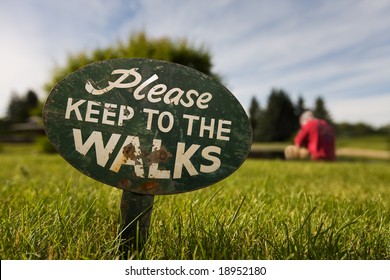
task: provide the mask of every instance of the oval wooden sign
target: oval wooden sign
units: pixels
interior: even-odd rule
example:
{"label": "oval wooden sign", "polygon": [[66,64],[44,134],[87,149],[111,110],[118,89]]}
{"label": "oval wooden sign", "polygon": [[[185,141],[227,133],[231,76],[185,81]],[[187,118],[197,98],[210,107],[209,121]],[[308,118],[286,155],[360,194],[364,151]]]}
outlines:
{"label": "oval wooden sign", "polygon": [[74,72],[58,83],[51,91],[45,104],[43,115],[47,136],[61,155],[72,165],[83,173],[101,182],[124,190],[142,194],[170,194],[190,191],[211,185],[225,178],[239,168],[246,158],[251,146],[252,130],[246,113],[236,98],[225,87],[208,76],[194,69],[169,62],[146,59],[113,59],[90,64]]}

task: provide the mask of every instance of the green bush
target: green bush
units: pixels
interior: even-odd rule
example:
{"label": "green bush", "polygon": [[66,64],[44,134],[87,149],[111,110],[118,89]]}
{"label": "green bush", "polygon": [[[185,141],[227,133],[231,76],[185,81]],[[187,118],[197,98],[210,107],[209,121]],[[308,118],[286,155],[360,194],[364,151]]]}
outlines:
{"label": "green bush", "polygon": [[40,136],[42,137],[38,137],[35,142],[38,150],[40,152],[48,154],[53,154],[57,152],[53,145],[52,144],[46,136]]}

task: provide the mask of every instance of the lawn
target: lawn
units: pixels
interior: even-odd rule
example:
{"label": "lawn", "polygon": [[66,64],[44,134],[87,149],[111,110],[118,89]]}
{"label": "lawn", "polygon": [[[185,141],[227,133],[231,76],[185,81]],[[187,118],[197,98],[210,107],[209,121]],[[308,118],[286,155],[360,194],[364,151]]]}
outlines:
{"label": "lawn", "polygon": [[[341,137],[336,139],[336,153],[339,158],[344,160],[357,159],[373,159],[390,160],[390,138],[383,135],[367,135],[369,136],[349,137]],[[255,156],[262,157],[281,157],[286,146],[292,144],[292,142],[261,142],[261,143],[252,143],[252,152]]]}
{"label": "lawn", "polygon": [[337,139],[337,147],[340,148],[356,148],[360,149],[383,150],[390,150],[390,137],[386,137],[382,135],[369,135],[371,136],[351,137],[346,137]]}
{"label": "lawn", "polygon": [[[131,258],[146,259],[390,259],[390,164],[386,161],[341,161],[333,163],[289,162],[278,160],[258,160],[248,159],[239,170],[226,179],[210,187],[183,194],[155,197],[149,238],[143,250],[134,253]],[[35,153],[31,147],[25,146],[9,149],[5,147],[0,155],[2,165],[0,171],[1,222],[0,259],[121,259],[119,231],[119,211],[121,191],[90,179],[73,168],[58,155],[44,155]]]}

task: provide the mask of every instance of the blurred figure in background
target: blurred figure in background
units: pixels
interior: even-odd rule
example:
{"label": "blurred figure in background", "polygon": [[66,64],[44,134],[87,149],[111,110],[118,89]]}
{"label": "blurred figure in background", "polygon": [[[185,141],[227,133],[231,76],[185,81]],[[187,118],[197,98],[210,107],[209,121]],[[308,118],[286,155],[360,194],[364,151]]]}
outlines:
{"label": "blurred figure in background", "polygon": [[294,140],[294,145],[286,146],[285,153],[286,159],[303,159],[324,160],[332,161],[336,159],[335,152],[335,136],[332,127],[324,120],[315,118],[311,111],[304,111],[300,117],[300,124],[301,128],[298,132]]}

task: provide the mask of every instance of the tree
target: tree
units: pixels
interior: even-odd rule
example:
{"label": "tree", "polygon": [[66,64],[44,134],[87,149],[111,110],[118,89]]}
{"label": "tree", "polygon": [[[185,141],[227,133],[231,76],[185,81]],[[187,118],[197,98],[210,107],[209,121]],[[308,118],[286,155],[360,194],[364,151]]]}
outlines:
{"label": "tree", "polygon": [[300,116],[303,112],[307,110],[307,107],[305,105],[305,101],[303,97],[301,96],[299,96],[297,102],[297,104],[295,106],[295,112],[297,116]]}
{"label": "tree", "polygon": [[29,90],[26,95],[25,99],[25,103],[28,110],[32,110],[36,108],[39,104],[39,100],[37,95],[34,91],[30,90]]}
{"label": "tree", "polygon": [[26,121],[29,116],[28,111],[25,100],[15,93],[12,93],[10,101],[7,110],[7,119],[8,119],[10,123],[21,123]]}
{"label": "tree", "polygon": [[208,51],[203,47],[196,48],[190,44],[185,40],[174,41],[166,37],[157,38],[157,39],[148,38],[144,32],[131,35],[127,43],[120,42],[111,47],[95,50],[90,53],[81,52],[77,54],[70,55],[66,65],[62,67],[57,67],[54,71],[52,79],[46,84],[45,88],[49,92],[54,85],[71,73],[88,64],[96,61],[117,58],[148,58],[169,61],[191,67],[198,70],[219,80],[219,75],[211,71],[212,66],[211,57]]}
{"label": "tree", "polygon": [[253,97],[250,104],[249,111],[249,119],[251,124],[253,135],[253,140],[256,141],[258,140],[258,124],[259,124],[262,112],[261,108],[259,103],[255,97]]}
{"label": "tree", "polygon": [[295,125],[295,129],[298,130],[300,126],[299,119],[302,113],[307,110],[307,107],[305,106],[305,102],[303,97],[300,95],[298,98],[297,103],[294,108],[295,110],[295,119],[296,117]]}
{"label": "tree", "polygon": [[[4,119],[0,119],[0,142],[1,143],[3,139],[2,138],[7,135],[9,134],[10,127],[10,123],[9,120]],[[1,144],[0,144],[0,148],[1,148]]]}
{"label": "tree", "polygon": [[284,141],[288,139],[292,134],[295,130],[296,116],[294,111],[294,107],[287,93],[283,90],[279,90],[273,89],[268,99],[267,107],[264,111],[261,118],[258,126],[259,132],[259,139],[262,141]]}
{"label": "tree", "polygon": [[30,90],[22,97],[15,93],[12,94],[7,110],[7,118],[10,123],[21,123],[26,122],[29,117],[33,115],[35,111],[39,109],[39,100],[37,95],[34,91]]}
{"label": "tree", "polygon": [[360,122],[355,124],[348,123],[344,122],[336,124],[334,124],[335,128],[335,131],[338,137],[350,137],[363,136],[376,134],[380,131],[375,129],[375,128],[368,124]]}
{"label": "tree", "polygon": [[323,98],[322,97],[318,97],[315,101],[315,106],[313,110],[314,116],[317,118],[326,120],[329,124],[333,124],[332,118],[331,117],[325,105],[325,102]]}

